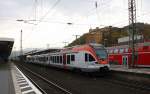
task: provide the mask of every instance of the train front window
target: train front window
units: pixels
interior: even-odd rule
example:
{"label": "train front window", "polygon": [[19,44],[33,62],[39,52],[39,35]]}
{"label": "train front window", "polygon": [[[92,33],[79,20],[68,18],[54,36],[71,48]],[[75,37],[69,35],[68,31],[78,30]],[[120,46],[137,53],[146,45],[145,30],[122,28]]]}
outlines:
{"label": "train front window", "polygon": [[89,55],[89,61],[95,61],[94,57],[90,54]]}
{"label": "train front window", "polygon": [[90,54],[86,53],[85,53],[85,60],[86,62],[90,61],[88,62],[95,61],[94,57]]}
{"label": "train front window", "polygon": [[101,49],[97,48],[95,50],[96,54],[99,58],[103,58],[103,59],[107,58],[107,51],[105,49]]}

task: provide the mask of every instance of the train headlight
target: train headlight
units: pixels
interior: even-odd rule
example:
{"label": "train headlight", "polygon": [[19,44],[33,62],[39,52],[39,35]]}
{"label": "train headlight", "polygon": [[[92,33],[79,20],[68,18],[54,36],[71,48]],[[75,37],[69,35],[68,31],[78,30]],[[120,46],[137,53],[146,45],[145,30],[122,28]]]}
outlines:
{"label": "train headlight", "polygon": [[100,64],[107,64],[108,63],[107,60],[100,60]]}

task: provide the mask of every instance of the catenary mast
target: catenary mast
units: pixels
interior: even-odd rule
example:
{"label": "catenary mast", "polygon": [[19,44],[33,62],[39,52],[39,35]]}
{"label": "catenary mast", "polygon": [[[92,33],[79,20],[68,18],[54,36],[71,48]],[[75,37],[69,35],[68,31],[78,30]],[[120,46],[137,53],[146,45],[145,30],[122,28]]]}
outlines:
{"label": "catenary mast", "polygon": [[135,63],[134,64],[135,60],[135,41],[136,37],[135,39],[136,27],[136,4],[135,0],[128,0],[128,4],[129,16],[129,44],[132,50],[132,61],[131,66],[134,67]]}

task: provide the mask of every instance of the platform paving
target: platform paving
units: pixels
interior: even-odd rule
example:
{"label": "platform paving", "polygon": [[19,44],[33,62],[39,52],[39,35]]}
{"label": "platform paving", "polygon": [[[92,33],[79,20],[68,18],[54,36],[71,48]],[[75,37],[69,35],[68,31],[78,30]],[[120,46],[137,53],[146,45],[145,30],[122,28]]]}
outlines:
{"label": "platform paving", "polygon": [[128,68],[127,66],[119,65],[110,65],[110,70],[119,71],[123,72],[136,73],[143,74],[150,75],[150,68],[143,68],[145,67],[141,68]]}
{"label": "platform paving", "polygon": [[0,94],[15,94],[15,91],[12,79],[10,68],[9,63],[0,63]]}

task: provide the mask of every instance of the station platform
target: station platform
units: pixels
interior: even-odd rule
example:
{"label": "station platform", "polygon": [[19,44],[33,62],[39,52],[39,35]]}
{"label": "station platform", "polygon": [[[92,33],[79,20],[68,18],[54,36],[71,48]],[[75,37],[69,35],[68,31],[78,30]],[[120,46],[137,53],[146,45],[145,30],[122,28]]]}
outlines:
{"label": "station platform", "polygon": [[7,62],[9,63],[1,63],[0,66],[0,94],[42,94],[30,81],[15,65],[11,62]]}
{"label": "station platform", "polygon": [[138,68],[128,68],[127,66],[121,65],[110,65],[110,70],[114,71],[118,71],[123,72],[132,73],[141,74],[150,75],[150,68],[143,68],[145,67],[141,68],[142,67]]}
{"label": "station platform", "polygon": [[12,78],[10,68],[8,63],[4,64],[5,63],[1,63],[0,66],[0,94],[15,94],[15,91]]}

